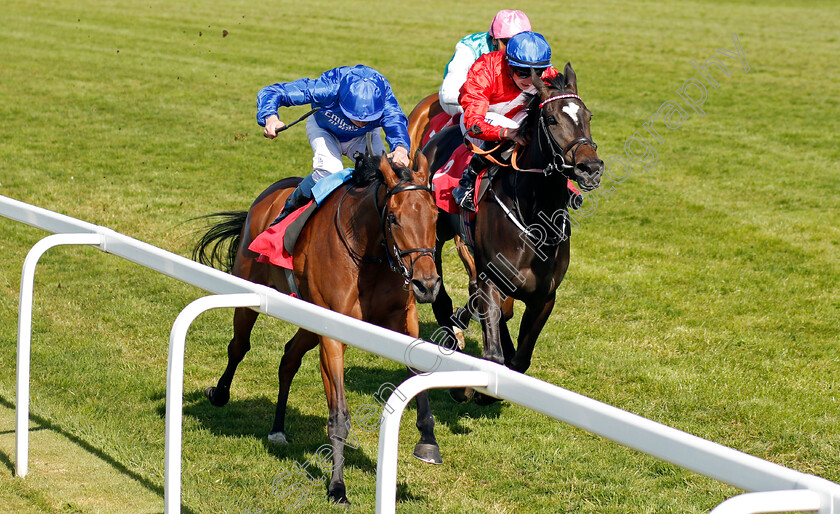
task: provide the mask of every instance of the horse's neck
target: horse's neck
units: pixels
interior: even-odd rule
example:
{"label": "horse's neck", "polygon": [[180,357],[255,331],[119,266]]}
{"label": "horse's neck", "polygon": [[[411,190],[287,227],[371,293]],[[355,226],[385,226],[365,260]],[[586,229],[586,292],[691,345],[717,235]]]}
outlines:
{"label": "horse's neck", "polygon": [[[555,171],[548,176],[536,171],[520,172],[511,169],[506,182],[508,194],[517,199],[523,216],[531,215],[535,216],[540,212],[551,214],[561,208],[565,208],[568,200],[567,180]],[[545,148],[541,148],[540,141],[543,136],[535,122],[528,129],[529,142],[522,150],[516,164],[521,170],[544,170],[549,164],[550,160],[545,152]]]}
{"label": "horse's neck", "polygon": [[558,210],[566,207],[567,197],[566,179],[554,173],[548,176],[538,172],[526,172],[509,169],[504,178],[503,192],[513,200],[524,221],[531,223],[537,221],[540,211],[551,217]]}
{"label": "horse's neck", "polygon": [[378,210],[381,206],[384,195],[384,189],[380,186],[373,184],[362,190],[350,190],[343,201],[338,204],[338,217],[341,221],[339,228],[342,232],[347,243],[354,252],[371,257],[379,257],[381,250],[382,233]]}

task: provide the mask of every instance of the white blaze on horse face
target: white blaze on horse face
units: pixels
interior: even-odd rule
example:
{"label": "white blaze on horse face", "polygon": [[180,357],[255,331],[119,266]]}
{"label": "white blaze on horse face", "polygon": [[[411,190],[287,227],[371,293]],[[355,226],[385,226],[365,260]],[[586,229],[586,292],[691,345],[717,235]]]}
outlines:
{"label": "white blaze on horse face", "polygon": [[575,103],[570,103],[561,109],[565,113],[572,119],[575,124],[579,124],[577,113],[580,107]]}

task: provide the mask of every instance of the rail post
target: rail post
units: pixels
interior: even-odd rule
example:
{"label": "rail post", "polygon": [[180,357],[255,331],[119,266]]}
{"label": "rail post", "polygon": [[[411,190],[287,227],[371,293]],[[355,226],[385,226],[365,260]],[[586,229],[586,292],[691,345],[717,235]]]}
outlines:
{"label": "rail post", "polygon": [[490,382],[490,374],[482,371],[452,371],[448,372],[436,372],[425,375],[416,375],[403,382],[392,392],[383,408],[380,426],[376,481],[376,514],[394,513],[396,508],[397,453],[400,422],[405,408],[411,398],[423,391],[434,388],[455,387],[487,387]]}
{"label": "rail post", "polygon": [[174,322],[170,335],[166,391],[165,442],[164,513],[180,513],[181,487],[182,419],[184,361],[186,335],[191,324],[200,314],[210,309],[232,307],[248,307],[259,308],[263,303],[263,296],[256,293],[234,293],[229,294],[206,296],[195,300],[182,310]]}
{"label": "rail post", "polygon": [[63,233],[48,236],[42,239],[31,248],[23,264],[20,289],[17,343],[16,378],[16,412],[15,463],[17,476],[25,477],[28,471],[29,421],[32,312],[34,293],[34,277],[36,267],[41,256],[49,249],[61,245],[102,245],[102,236],[97,233]]}

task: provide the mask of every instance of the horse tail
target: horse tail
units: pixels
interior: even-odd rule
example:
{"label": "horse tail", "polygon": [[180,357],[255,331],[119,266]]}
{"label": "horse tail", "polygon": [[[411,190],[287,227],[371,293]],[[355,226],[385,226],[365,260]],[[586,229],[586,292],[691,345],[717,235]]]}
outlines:
{"label": "horse tail", "polygon": [[190,221],[203,219],[212,220],[220,220],[208,228],[206,233],[202,235],[192,252],[192,259],[203,264],[223,270],[229,273],[232,269],[239,247],[242,231],[248,215],[248,211],[229,211],[211,214],[194,218]]}

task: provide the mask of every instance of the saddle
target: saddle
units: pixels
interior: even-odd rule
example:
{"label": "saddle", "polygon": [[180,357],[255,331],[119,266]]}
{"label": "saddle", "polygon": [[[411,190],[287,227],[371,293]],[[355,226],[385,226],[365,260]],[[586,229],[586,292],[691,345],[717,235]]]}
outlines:
{"label": "saddle", "polygon": [[[445,212],[456,215],[461,214],[461,210],[451,194],[453,190],[458,184],[472,157],[472,153],[464,144],[460,130],[458,126],[445,128],[438,136],[441,140],[438,144],[438,152],[452,152],[444,165],[434,172],[432,180],[436,205]],[[474,195],[476,206],[488,189],[492,179],[499,167],[494,165],[484,170],[479,171]]]}
{"label": "saddle", "polygon": [[295,245],[306,223],[316,211],[318,206],[336,189],[346,182],[352,176],[353,168],[347,168],[320,180],[312,187],[313,200],[290,214],[280,222],[264,231],[249,245],[249,250],[258,254],[257,262],[267,262],[279,267],[289,270],[293,270],[293,254]]}

